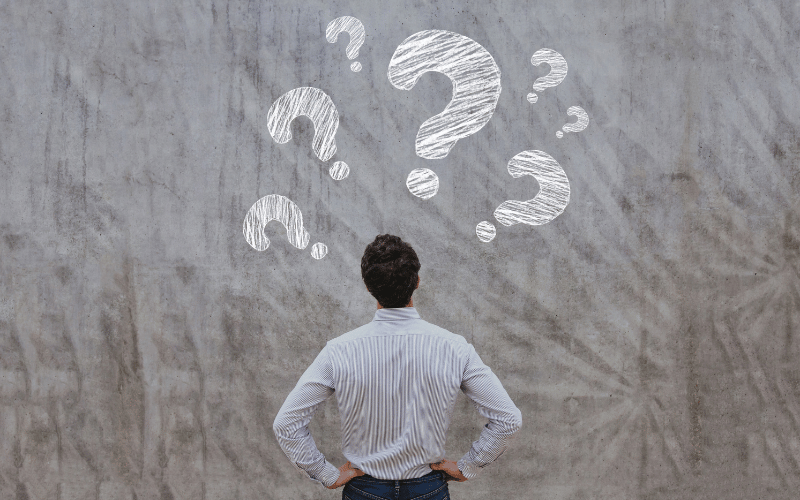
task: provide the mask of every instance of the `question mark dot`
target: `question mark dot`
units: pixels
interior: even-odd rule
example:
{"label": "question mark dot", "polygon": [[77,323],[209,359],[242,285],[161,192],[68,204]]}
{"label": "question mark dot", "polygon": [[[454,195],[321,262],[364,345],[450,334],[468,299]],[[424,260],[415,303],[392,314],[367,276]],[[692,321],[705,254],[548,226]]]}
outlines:
{"label": "question mark dot", "polygon": [[563,132],[559,130],[559,131],[556,132],[556,137],[560,139],[561,138],[562,138],[564,134],[563,133]]}
{"label": "question mark dot", "polygon": [[406,184],[408,189],[413,195],[426,200],[435,196],[438,191],[439,183],[438,177],[432,170],[424,168],[419,168],[411,171],[408,176]]}
{"label": "question mark dot", "polygon": [[491,223],[487,221],[483,221],[478,223],[476,227],[476,233],[479,239],[483,242],[490,242],[495,238],[496,234],[496,230],[495,226]]}
{"label": "question mark dot", "polygon": [[313,258],[319,260],[325,257],[328,252],[328,248],[325,244],[318,242],[312,246],[311,254]]}
{"label": "question mark dot", "polygon": [[353,72],[358,72],[362,69],[362,65],[357,61],[355,62],[353,62],[350,67]]}
{"label": "question mark dot", "polygon": [[329,174],[333,179],[338,181],[343,179],[348,176],[350,171],[349,167],[345,162],[341,161],[337,161],[331,166],[329,170]]}
{"label": "question mark dot", "polygon": [[533,104],[537,102],[538,100],[538,95],[535,93],[532,92],[527,95],[527,99],[529,103]]}

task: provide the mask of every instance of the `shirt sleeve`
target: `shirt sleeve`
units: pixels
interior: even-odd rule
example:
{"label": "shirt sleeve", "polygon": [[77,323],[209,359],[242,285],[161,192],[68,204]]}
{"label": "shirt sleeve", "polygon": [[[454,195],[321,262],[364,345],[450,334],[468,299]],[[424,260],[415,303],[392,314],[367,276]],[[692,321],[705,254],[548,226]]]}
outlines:
{"label": "shirt sleeve", "polygon": [[469,344],[469,356],[462,378],[461,390],[472,401],[478,412],[489,420],[482,430],[479,439],[472,443],[471,449],[456,463],[462,474],[469,479],[475,478],[480,470],[495,460],[505,451],[511,440],[512,435],[520,429],[522,422],[521,413],[510,398],[497,376],[484,364],[472,345]]}
{"label": "shirt sleeve", "polygon": [[301,377],[295,387],[287,397],[274,420],[273,429],[280,447],[295,467],[304,473],[312,480],[329,487],[339,478],[339,469],[326,460],[318,449],[308,429],[308,425],[319,406],[334,392],[333,373],[326,345]]}

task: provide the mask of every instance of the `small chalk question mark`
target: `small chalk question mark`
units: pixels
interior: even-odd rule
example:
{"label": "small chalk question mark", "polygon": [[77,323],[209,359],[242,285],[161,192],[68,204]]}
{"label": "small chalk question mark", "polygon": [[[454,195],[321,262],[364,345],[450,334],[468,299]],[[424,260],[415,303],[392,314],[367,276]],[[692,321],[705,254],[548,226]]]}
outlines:
{"label": "small chalk question mark", "polygon": [[[346,56],[351,60],[358,57],[358,53],[365,40],[365,30],[361,21],[356,18],[349,16],[343,16],[333,20],[327,25],[326,32],[326,38],[329,43],[335,43],[340,33],[347,32],[350,36],[350,40],[346,49]],[[359,72],[362,67],[358,61],[354,61],[350,67],[353,72]]]}
{"label": "small chalk question mark", "polygon": [[[507,167],[510,175],[516,179],[524,175],[533,176],[539,184],[539,191],[533,199],[526,201],[508,200],[500,204],[494,212],[494,216],[502,225],[509,226],[520,223],[531,225],[541,225],[549,223],[564,211],[569,202],[570,196],[570,184],[565,172],[557,161],[545,152],[536,150],[520,152],[510,160]],[[495,237],[496,231],[494,225],[487,221],[481,221],[476,228],[476,233],[479,239],[484,242],[489,242]]]}
{"label": "small chalk question mark", "polygon": [[[571,106],[567,111],[567,116],[577,116],[577,121],[575,122],[567,124],[562,127],[563,132],[579,132],[585,129],[588,125],[589,121],[589,117],[585,110],[578,106]],[[557,139],[563,138],[564,133],[560,130],[556,132]]]}
{"label": "small chalk question mark", "polygon": [[[273,194],[261,198],[252,205],[245,217],[243,227],[243,233],[246,240],[258,252],[265,251],[270,245],[270,241],[263,232],[268,222],[275,220],[279,221],[286,229],[289,243],[299,249],[305,249],[308,244],[310,236],[303,226],[302,214],[296,204],[286,197],[277,194]],[[326,244],[318,243],[313,244],[311,252],[312,257],[318,260],[324,258],[328,251]]]}
{"label": "small chalk question mark", "polygon": [[[307,116],[314,123],[315,131],[312,148],[318,158],[323,161],[329,160],[337,151],[335,136],[339,121],[338,112],[330,97],[326,93],[319,89],[311,87],[301,87],[286,92],[273,103],[267,114],[267,127],[274,140],[280,144],[284,144],[292,138],[290,127],[292,120],[301,115]],[[349,167],[345,162],[337,160],[329,170],[329,175],[335,180],[341,180],[349,176]]]}
{"label": "small chalk question mark", "polygon": [[[402,90],[411,90],[422,74],[433,71],[445,74],[453,82],[453,98],[442,112],[424,122],[417,133],[415,146],[417,155],[426,159],[441,159],[446,157],[457,141],[476,133],[490,120],[497,105],[501,89],[501,72],[490,53],[482,45],[463,35],[445,30],[425,30],[410,36],[397,47],[390,61],[387,74],[391,85]],[[435,173],[428,169],[416,169],[408,175],[407,185],[411,193],[426,200],[435,195],[438,188],[438,179]]]}
{"label": "small chalk question mark", "polygon": [[[548,48],[544,48],[535,52],[531,58],[531,62],[534,66],[538,66],[543,63],[547,63],[552,70],[546,76],[538,78],[533,85],[533,89],[538,92],[541,92],[547,88],[554,87],[560,84],[565,78],[567,74],[568,68],[567,62],[560,53]],[[538,95],[534,92],[527,94],[527,100],[532,104],[538,102]]]}

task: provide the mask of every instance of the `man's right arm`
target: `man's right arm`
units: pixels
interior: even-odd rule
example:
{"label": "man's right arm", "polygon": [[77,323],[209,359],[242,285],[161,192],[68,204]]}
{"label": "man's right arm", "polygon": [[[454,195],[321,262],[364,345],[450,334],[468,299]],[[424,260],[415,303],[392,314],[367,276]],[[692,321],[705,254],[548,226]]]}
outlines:
{"label": "man's right arm", "polygon": [[506,449],[513,435],[520,429],[522,421],[520,410],[516,407],[496,375],[484,364],[472,345],[468,343],[469,355],[462,378],[461,390],[472,401],[478,412],[489,420],[482,430],[479,439],[472,443],[471,449],[457,462],[458,468],[467,479],[474,479],[480,470],[498,458]]}

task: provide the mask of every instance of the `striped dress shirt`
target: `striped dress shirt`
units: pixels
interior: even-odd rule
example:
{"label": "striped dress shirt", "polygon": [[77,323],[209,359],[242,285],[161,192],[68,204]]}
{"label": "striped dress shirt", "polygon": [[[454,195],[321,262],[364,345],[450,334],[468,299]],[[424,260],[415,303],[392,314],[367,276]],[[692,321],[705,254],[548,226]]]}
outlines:
{"label": "striped dress shirt", "polygon": [[340,414],[343,454],[353,466],[378,479],[405,479],[421,477],[431,472],[430,464],[444,459],[446,436],[459,389],[471,400],[479,413],[488,419],[478,439],[457,463],[464,477],[474,478],[480,469],[497,459],[506,449],[512,436],[521,427],[521,414],[496,376],[464,338],[422,320],[414,307],[378,309],[370,323],[329,341],[298,381],[276,416],[273,427],[279,445],[294,465],[311,479],[328,487],[338,479],[339,470],[322,456],[307,428],[318,406],[335,392]]}

